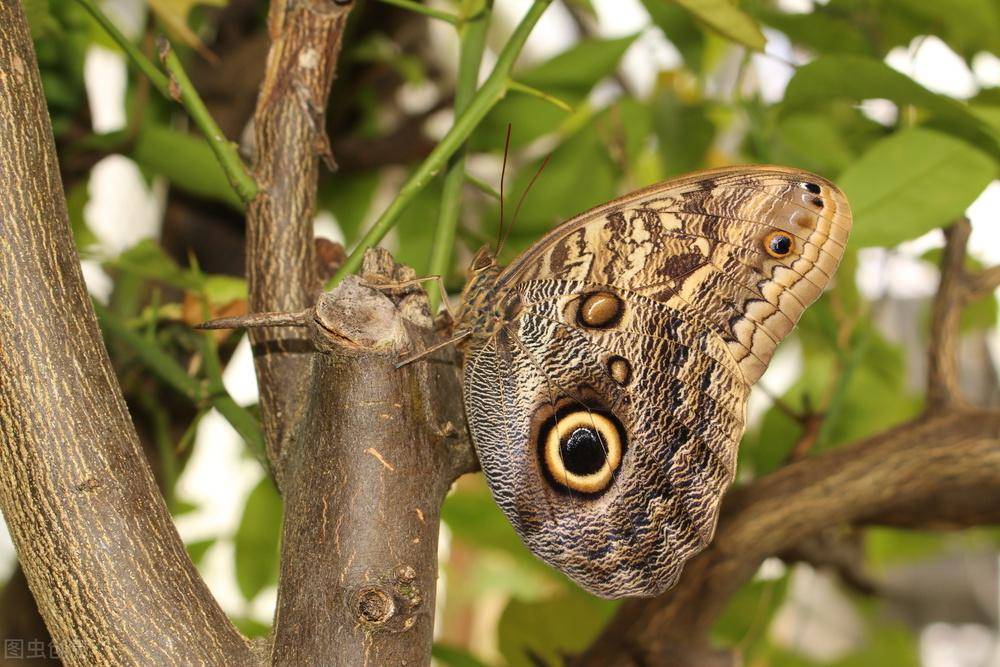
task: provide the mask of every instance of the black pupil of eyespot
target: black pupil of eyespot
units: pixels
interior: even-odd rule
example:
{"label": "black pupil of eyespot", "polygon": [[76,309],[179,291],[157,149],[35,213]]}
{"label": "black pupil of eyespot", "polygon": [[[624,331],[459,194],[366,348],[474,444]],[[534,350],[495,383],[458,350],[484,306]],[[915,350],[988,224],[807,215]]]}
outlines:
{"label": "black pupil of eyespot", "polygon": [[773,252],[780,255],[786,254],[790,251],[791,245],[791,240],[788,236],[782,235],[777,235],[772,238],[770,242],[770,247]]}
{"label": "black pupil of eyespot", "polygon": [[600,470],[604,466],[606,459],[606,451],[599,435],[594,429],[581,427],[574,430],[569,436],[560,443],[560,453],[566,470],[573,474],[582,476],[592,474]]}
{"label": "black pupil of eyespot", "polygon": [[808,191],[814,194],[820,194],[821,190],[820,186],[814,183],[808,182],[803,185]]}

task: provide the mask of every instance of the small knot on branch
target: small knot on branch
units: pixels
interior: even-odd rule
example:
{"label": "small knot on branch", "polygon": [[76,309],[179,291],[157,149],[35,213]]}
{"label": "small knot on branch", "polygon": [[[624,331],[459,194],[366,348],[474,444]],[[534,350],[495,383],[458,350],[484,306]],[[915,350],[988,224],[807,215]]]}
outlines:
{"label": "small knot on branch", "polygon": [[388,621],[395,612],[395,605],[391,595],[376,586],[359,591],[355,605],[356,619],[362,623],[380,625]]}
{"label": "small knot on branch", "polygon": [[417,580],[417,571],[411,565],[401,565],[391,574],[379,583],[366,585],[358,590],[352,598],[351,606],[353,615],[357,622],[371,629],[392,632],[401,632],[409,630],[416,624],[419,612],[424,602],[424,596]]}

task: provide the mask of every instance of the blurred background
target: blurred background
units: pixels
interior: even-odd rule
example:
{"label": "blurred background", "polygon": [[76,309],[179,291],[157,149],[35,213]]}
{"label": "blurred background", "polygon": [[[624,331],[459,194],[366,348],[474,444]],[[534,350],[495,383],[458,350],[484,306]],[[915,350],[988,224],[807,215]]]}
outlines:
{"label": "blurred background", "polygon": [[[551,5],[527,44],[515,77],[560,101],[511,92],[472,136],[467,187],[448,289],[457,295],[473,251],[496,236],[500,168],[506,125],[513,125],[507,195],[518,198],[544,157],[552,160],[527,197],[503,253],[507,261],[562,219],[638,187],[702,167],[759,162],[801,166],[829,177],[846,190],[856,214],[856,229],[836,286],[812,308],[775,358],[752,398],[737,480],[744,483],[799,458],[872,435],[917,414],[923,403],[929,301],[936,289],[943,226],[966,214],[974,225],[969,254],[975,266],[1000,264],[1000,146],[1000,4],[995,0],[751,0],[733,6],[731,20],[715,24],[668,0],[565,0]],[[108,310],[105,336],[144,445],[190,552],[224,609],[249,634],[267,633],[275,601],[281,503],[254,451],[224,417],[165,383],[120,340],[123,328],[178,360],[193,377],[207,377],[218,353],[225,387],[238,403],[254,411],[257,395],[249,345],[240,332],[213,337],[209,351],[189,326],[207,316],[246,311],[242,208],[206,144],[179,108],[161,99],[75,0],[24,0],[37,48],[75,234],[89,290]],[[942,533],[873,529],[837,532],[824,546],[824,568],[772,557],[735,598],[713,633],[718,645],[738,649],[750,666],[855,665],[1000,666],[998,623],[1000,529]],[[393,197],[401,183],[451,125],[458,43],[453,25],[376,0],[365,0],[353,10],[326,123],[339,171],[321,175],[316,235],[350,247]],[[460,479],[444,508],[436,658],[443,665],[554,665],[587,645],[616,607],[587,595],[524,550],[477,475]],[[230,139],[245,138],[268,46],[264,0],[107,0],[100,7],[148,54],[156,31],[168,33],[213,114]],[[1000,405],[997,301],[994,295],[969,307],[963,321],[961,364],[965,391],[978,405]],[[439,208],[440,178],[420,195],[385,242],[401,260],[425,274]],[[496,0],[482,75],[486,75],[529,0]],[[5,532],[0,530],[0,579],[16,573],[16,559]],[[341,250],[323,242],[321,257],[333,262]],[[460,3],[441,0],[426,5],[454,13]],[[826,415],[817,431],[803,437],[818,413]]]}

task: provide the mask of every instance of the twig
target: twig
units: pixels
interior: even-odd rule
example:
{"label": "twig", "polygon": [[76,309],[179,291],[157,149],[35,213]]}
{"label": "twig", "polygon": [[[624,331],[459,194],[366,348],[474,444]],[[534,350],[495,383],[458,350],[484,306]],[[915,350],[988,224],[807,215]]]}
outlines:
{"label": "twig", "polygon": [[986,297],[1000,286],[1000,266],[996,266],[968,274],[967,279],[967,288],[966,297],[969,301]]}
{"label": "twig", "polygon": [[159,45],[160,58],[171,77],[169,86],[171,98],[183,103],[192,119],[203,133],[225,173],[231,186],[245,204],[253,200],[259,191],[258,187],[239,155],[236,144],[228,140],[208,110],[182,66],[178,57],[165,38],[161,39]]}
{"label": "twig", "polygon": [[573,107],[563,100],[534,87],[512,80],[509,84],[510,90],[520,92],[535,97],[552,105],[559,109],[568,113],[573,113]]}
{"label": "twig", "polygon": [[[145,366],[169,385],[196,405],[207,403],[219,411],[262,460],[264,452],[264,438],[256,418],[229,396],[221,382],[221,372],[217,357],[205,354],[206,373],[210,373],[208,385],[188,374],[180,364],[145,336],[131,329],[110,311],[98,302],[94,301],[93,305],[100,321],[108,331],[121,340],[142,360]],[[206,341],[206,347],[212,344]]]}
{"label": "twig", "polygon": [[[253,175],[263,192],[247,208],[247,274],[250,312],[298,312],[313,306],[322,281],[317,274],[313,226],[321,154],[328,149],[324,120],[349,14],[355,4],[325,0],[305,0],[301,2],[271,2],[268,15],[271,43],[253,117]],[[283,444],[296,427],[296,420],[311,384],[312,346],[304,330],[268,328],[251,330],[260,397],[261,422],[267,439],[268,457],[280,487]]]}
{"label": "twig", "polygon": [[209,143],[234,190],[244,203],[251,201],[257,194],[257,186],[237,153],[235,145],[228,141],[210,114],[175,55],[163,39],[160,49],[160,55],[170,75],[166,75],[133,44],[98,7],[93,0],[77,0],[89,14],[93,17],[124,52],[135,67],[144,74],[165,98],[182,103]]}
{"label": "twig", "polygon": [[961,311],[966,302],[965,293],[965,273],[966,245],[972,230],[968,220],[963,218],[946,230],[946,245],[942,255],[940,284],[932,306],[927,383],[927,404],[929,410],[940,410],[952,405],[964,405],[959,381],[957,363]]}
{"label": "twig", "polygon": [[881,584],[865,568],[862,531],[832,527],[804,540],[779,556],[784,560],[805,562],[816,568],[828,568],[836,572],[841,581],[856,591],[867,596],[882,595],[883,591]]}
{"label": "twig", "polygon": [[393,201],[359,242],[341,268],[327,284],[327,289],[333,286],[360,267],[364,251],[378,243],[393,227],[402,212],[417,195],[447,163],[488,113],[509,92],[511,81],[510,76],[513,66],[533,28],[552,0],[535,0],[505,45],[490,76],[478,91],[464,112],[458,116],[452,128],[404,184]]}
{"label": "twig", "polygon": [[[463,146],[451,159],[442,190],[440,217],[435,232],[428,271],[429,275],[438,275],[444,278],[450,270],[455,234],[459,218],[462,190],[466,181],[465,166],[465,147],[463,142]],[[474,95],[485,46],[486,36],[493,0],[487,0],[484,11],[480,12],[478,18],[468,23],[460,37],[459,69],[457,78],[454,108],[456,116],[460,116],[468,107]],[[437,291],[432,289],[429,294],[429,305],[432,313],[437,312],[441,299]]]}
{"label": "twig", "polygon": [[97,6],[94,0],[77,0],[81,5],[98,23],[112,39],[125,53],[133,65],[146,76],[164,97],[172,99],[168,77],[156,67],[154,63],[146,57],[138,47],[122,33],[117,27]]}
{"label": "twig", "polygon": [[496,200],[500,200],[500,193],[489,184],[475,177],[470,174],[466,173],[465,178],[467,183],[489,197]]}

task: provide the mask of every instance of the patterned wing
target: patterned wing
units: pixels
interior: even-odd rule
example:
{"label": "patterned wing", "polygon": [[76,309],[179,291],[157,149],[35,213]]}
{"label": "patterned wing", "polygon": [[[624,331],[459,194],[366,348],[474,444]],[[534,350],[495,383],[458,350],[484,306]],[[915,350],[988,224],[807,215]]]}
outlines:
{"label": "patterned wing", "polygon": [[702,173],[656,186],[594,209],[558,227],[501,273],[493,286],[488,318],[466,349],[466,407],[474,441],[495,498],[531,550],[593,592],[606,597],[658,594],[676,582],[684,562],[712,540],[721,496],[732,479],[750,385],[762,374],[776,346],[828,283],[842,255],[851,220],[846,200],[834,185],[811,174],[773,167],[740,167]]}

